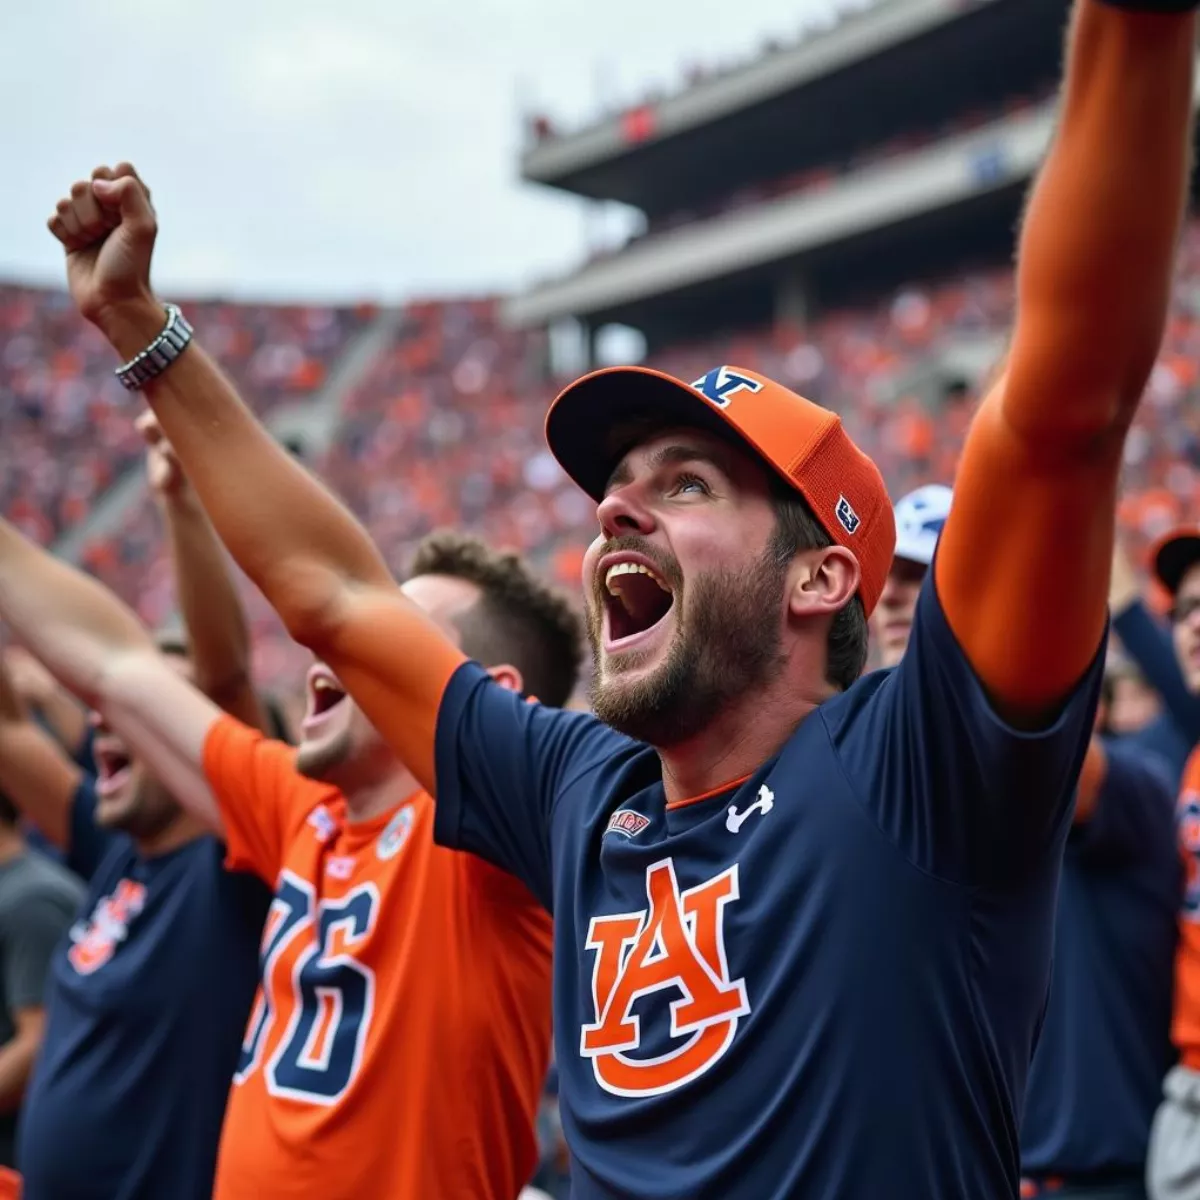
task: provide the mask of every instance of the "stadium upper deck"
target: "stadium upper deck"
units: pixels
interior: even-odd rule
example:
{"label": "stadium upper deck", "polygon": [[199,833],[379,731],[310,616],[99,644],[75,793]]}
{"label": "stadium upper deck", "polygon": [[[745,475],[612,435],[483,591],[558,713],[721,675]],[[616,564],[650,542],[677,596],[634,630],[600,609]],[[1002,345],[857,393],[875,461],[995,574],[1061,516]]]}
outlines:
{"label": "stadium upper deck", "polygon": [[932,127],[945,118],[978,109],[989,111],[1010,97],[1046,90],[1058,70],[1066,5],[1061,0],[885,0],[828,30],[656,102],[636,105],[581,131],[560,135],[547,128],[526,150],[521,165],[523,178],[592,198],[618,200],[638,207],[650,217],[703,206],[748,185],[852,158],[897,136]]}
{"label": "stadium upper deck", "polygon": [[1066,12],[1065,0],[887,0],[819,36],[573,134],[544,133],[522,160],[525,178],[588,196],[622,200],[639,206],[648,218],[645,232],[557,278],[542,281],[508,301],[504,317],[515,326],[536,326],[571,316],[593,331],[611,322],[643,330],[651,350],[680,339],[777,319],[803,319],[834,304],[867,300],[899,282],[1007,259],[1021,199],[1054,129],[1053,95]]}

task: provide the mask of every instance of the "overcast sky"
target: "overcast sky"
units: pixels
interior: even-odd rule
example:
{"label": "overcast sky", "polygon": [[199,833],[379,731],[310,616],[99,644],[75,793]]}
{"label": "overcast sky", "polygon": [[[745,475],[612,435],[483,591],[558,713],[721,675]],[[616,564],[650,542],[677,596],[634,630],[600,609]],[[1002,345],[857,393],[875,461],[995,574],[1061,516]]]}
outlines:
{"label": "overcast sky", "polygon": [[570,266],[582,256],[589,219],[582,203],[517,180],[521,104],[574,124],[599,110],[602,99],[629,101],[651,86],[675,88],[685,64],[734,62],[752,55],[769,34],[791,40],[803,23],[829,19],[831,0],[456,0],[63,0],[42,4],[0,0],[0,162],[0,276],[43,282],[61,279],[60,256],[43,224],[59,194],[96,164],[130,158],[153,189],[161,224],[155,283],[163,293],[393,298],[511,288]]}

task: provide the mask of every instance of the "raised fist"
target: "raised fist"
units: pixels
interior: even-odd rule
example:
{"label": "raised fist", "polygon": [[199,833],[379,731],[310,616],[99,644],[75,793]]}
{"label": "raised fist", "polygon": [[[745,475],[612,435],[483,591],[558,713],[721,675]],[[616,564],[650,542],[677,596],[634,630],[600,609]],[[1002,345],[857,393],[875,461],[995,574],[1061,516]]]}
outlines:
{"label": "raised fist", "polygon": [[153,412],[148,410],[137,417],[136,426],[147,447],[146,463],[149,486],[157,494],[163,496],[176,495],[186,487],[187,481],[172,446],[166,438]]}
{"label": "raised fist", "polygon": [[130,163],[121,163],[114,168],[97,167],[89,181],[79,181],[71,186],[69,197],[60,200],[47,226],[65,248],[70,292],[82,315],[102,328],[108,315],[125,303],[153,299],[148,276],[157,228],[149,192]]}

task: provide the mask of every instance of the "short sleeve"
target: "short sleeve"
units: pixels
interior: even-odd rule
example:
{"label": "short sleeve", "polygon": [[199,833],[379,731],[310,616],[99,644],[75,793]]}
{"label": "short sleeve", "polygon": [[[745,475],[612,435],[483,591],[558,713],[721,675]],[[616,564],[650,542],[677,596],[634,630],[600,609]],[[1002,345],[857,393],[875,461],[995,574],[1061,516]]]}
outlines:
{"label": "short sleeve", "polygon": [[6,921],[3,945],[4,1002],[9,1010],[43,1006],[49,969],[54,951],[75,917],[62,897],[39,893],[35,890],[29,892],[13,910],[10,919]]}
{"label": "short sleeve", "polygon": [[95,812],[97,801],[94,777],[85,775],[77,788],[71,804],[69,824],[69,843],[67,847],[66,865],[84,880],[90,880],[113,844],[116,835],[101,828],[95,823]]}
{"label": "short sleeve", "polygon": [[288,834],[323,800],[334,794],[332,788],[298,776],[294,767],[295,750],[284,743],[267,739],[263,734],[226,715],[214,722],[204,745],[203,768],[222,817],[226,847],[226,868],[252,872],[269,885],[274,885],[282,864]]}
{"label": "short sleeve", "polygon": [[1167,767],[1155,757],[1117,739],[1104,739],[1106,770],[1090,818],[1073,826],[1070,837],[1071,850],[1083,858],[1107,865],[1139,860],[1160,860],[1168,873],[1177,860],[1174,821],[1174,799]]}
{"label": "short sleeve", "polygon": [[441,845],[472,852],[517,877],[547,910],[552,908],[550,829],[555,806],[566,785],[613,752],[631,743],[588,714],[548,708],[528,701],[495,683],[478,664],[467,662],[458,668],[448,684],[439,709],[436,739],[436,803],[435,838]]}
{"label": "short sleeve", "polygon": [[944,879],[967,884],[1000,884],[1014,880],[1041,865],[1059,847],[1068,827],[1076,783],[1093,726],[1103,663],[1103,646],[1050,727],[1032,733],[1012,727],[997,715],[944,616],[930,569],[919,599],[907,651],[897,668],[868,677],[844,697],[822,707],[831,738],[850,783],[882,829],[913,864]]}

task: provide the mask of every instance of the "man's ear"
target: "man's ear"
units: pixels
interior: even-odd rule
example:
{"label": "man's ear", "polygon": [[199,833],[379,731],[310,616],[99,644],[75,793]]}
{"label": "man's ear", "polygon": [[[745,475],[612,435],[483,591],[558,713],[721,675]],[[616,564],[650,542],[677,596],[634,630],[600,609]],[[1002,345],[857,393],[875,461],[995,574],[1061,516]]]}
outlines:
{"label": "man's ear", "polygon": [[848,603],[858,589],[861,573],[858,561],[852,553],[843,547],[835,545],[823,549],[802,552],[796,556],[788,572],[788,605],[791,616],[811,616],[837,612]]}
{"label": "man's ear", "polygon": [[496,682],[502,686],[519,694],[524,692],[524,681],[521,673],[516,667],[509,664],[502,664],[487,668],[488,672]]}

